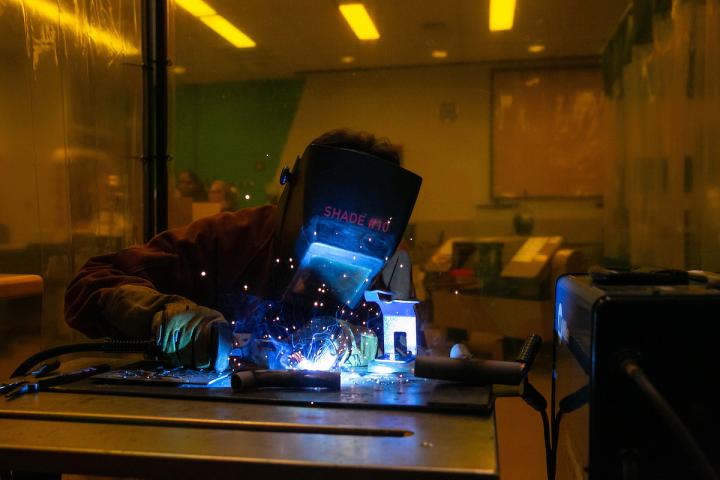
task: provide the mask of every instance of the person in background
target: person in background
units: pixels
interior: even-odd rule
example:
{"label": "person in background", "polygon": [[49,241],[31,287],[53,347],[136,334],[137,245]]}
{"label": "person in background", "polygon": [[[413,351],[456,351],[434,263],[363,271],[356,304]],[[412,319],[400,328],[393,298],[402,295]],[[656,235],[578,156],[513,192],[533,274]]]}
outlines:
{"label": "person in background", "polygon": [[239,194],[236,187],[228,182],[220,180],[214,180],[211,185],[207,197],[210,202],[221,204],[221,212],[230,211],[235,211],[239,209]]}
{"label": "person in background", "polygon": [[203,202],[207,200],[207,194],[205,186],[196,173],[185,169],[178,174],[176,187],[182,197],[191,197],[193,202]]}

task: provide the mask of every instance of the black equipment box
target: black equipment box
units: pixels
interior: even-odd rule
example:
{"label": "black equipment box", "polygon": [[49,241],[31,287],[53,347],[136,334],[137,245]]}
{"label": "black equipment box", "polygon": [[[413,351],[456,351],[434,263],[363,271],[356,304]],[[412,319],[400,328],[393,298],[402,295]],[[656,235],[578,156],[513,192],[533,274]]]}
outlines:
{"label": "black equipment box", "polygon": [[554,422],[553,434],[557,440],[556,479],[663,479],[693,478],[692,462],[659,413],[631,380],[624,375],[619,364],[624,355],[632,353],[647,376],[680,417],[716,470],[720,470],[720,411],[713,384],[717,376],[718,340],[720,336],[720,291],[698,283],[678,285],[595,285],[588,275],[566,275],[557,282],[553,361],[552,416],[561,420]]}

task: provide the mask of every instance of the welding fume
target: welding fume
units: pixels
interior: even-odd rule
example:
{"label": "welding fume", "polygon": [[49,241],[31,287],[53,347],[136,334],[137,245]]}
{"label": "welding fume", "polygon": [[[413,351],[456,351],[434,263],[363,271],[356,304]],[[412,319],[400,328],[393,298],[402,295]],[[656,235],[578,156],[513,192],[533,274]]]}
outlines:
{"label": "welding fume", "polygon": [[[391,341],[384,337],[382,310],[400,305],[409,313],[413,294],[410,259],[400,244],[420,188],[422,178],[400,166],[399,150],[387,141],[363,132],[336,129],[313,140],[291,168],[284,169],[280,180],[285,186],[278,205],[270,205],[222,213],[195,221],[186,227],[161,233],[145,244],[88,260],[67,288],[65,313],[68,324],[92,338],[153,339],[161,358],[171,365],[216,370],[237,369],[329,370],[373,364],[377,359],[406,364],[416,352],[416,335],[413,315],[412,329],[393,331]],[[402,323],[402,315],[392,317]]]}

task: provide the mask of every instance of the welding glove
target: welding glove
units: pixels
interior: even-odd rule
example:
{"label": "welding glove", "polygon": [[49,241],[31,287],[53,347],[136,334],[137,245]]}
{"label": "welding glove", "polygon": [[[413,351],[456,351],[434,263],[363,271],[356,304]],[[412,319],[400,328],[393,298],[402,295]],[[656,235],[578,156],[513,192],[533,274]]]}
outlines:
{"label": "welding glove", "polygon": [[167,304],[162,311],[155,313],[152,326],[158,346],[162,352],[166,360],[175,365],[193,368],[209,368],[219,371],[227,370],[229,363],[228,356],[232,347],[232,327],[219,312],[205,307],[200,306],[188,301]]}
{"label": "welding glove", "polygon": [[123,285],[112,289],[108,296],[102,314],[103,321],[108,336],[119,339],[124,338],[144,339],[153,335],[165,359],[175,365],[181,365],[191,368],[212,368],[223,371],[228,365],[228,354],[232,346],[232,328],[219,312],[200,306],[181,296],[164,294],[146,286],[132,285]]}

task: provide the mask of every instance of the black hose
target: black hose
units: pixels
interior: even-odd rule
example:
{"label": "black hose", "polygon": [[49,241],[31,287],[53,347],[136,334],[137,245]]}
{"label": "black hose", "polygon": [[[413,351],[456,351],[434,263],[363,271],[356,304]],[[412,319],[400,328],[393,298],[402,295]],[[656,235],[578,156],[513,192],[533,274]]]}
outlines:
{"label": "black hose", "polygon": [[551,444],[550,433],[550,427],[547,412],[544,410],[540,411],[542,420],[545,446],[546,462],[546,471],[548,480],[553,480],[554,476],[553,465],[552,458],[553,460],[553,449]]}
{"label": "black hose", "polygon": [[415,361],[414,374],[417,377],[461,382],[466,384],[481,385],[499,384],[506,385],[519,385],[523,380],[526,373],[524,365],[516,362],[478,359],[455,359],[437,356],[418,356]]}
{"label": "black hose", "polygon": [[692,460],[693,465],[701,478],[707,479],[718,480],[718,477],[711,464],[690,432],[675,412],[647,377],[637,362],[632,359],[627,359],[621,362],[621,368],[628,377],[633,380],[647,399],[651,402],[673,433],[678,439]]}
{"label": "black hose", "polygon": [[563,415],[563,411],[559,411],[553,420],[552,433],[552,444],[551,467],[552,479],[555,478],[557,462],[557,458],[559,435],[559,431],[560,423]]}
{"label": "black hose", "polygon": [[554,478],[557,459],[559,432],[560,423],[563,415],[575,411],[588,403],[590,396],[590,385],[587,384],[560,400],[558,404],[558,411],[556,415],[553,419],[552,434],[552,453],[551,460],[552,478]]}
{"label": "black hose", "polygon": [[552,466],[553,450],[551,440],[551,434],[549,420],[547,412],[547,402],[543,395],[531,384],[526,379],[522,385],[522,389],[521,398],[531,407],[540,413],[542,419],[545,448],[546,464],[546,469],[548,480],[552,480],[553,471]]}
{"label": "black hose", "polygon": [[31,356],[22,362],[13,372],[11,378],[27,375],[35,365],[51,358],[66,354],[84,352],[123,353],[151,353],[156,346],[155,340],[105,340],[103,341],[64,345],[55,347],[41,351]]}

